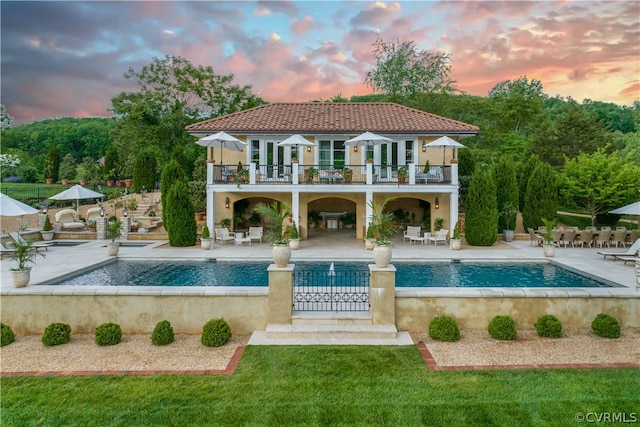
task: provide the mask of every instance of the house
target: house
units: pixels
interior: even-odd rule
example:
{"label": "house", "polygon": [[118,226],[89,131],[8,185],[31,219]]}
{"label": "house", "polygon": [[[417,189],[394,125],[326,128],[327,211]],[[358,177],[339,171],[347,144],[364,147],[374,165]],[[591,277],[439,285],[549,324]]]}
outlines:
{"label": "house", "polygon": [[[451,230],[458,219],[458,173],[454,150],[426,147],[427,143],[445,135],[457,141],[479,134],[478,127],[393,103],[273,103],[192,124],[185,129],[198,139],[223,130],[248,144],[242,151],[208,147],[207,196],[207,223],[210,229],[225,218],[232,218],[237,229],[250,225],[254,204],[261,202],[283,201],[292,207],[292,218],[297,218],[301,237],[306,239],[309,228],[315,225],[311,219],[320,217],[319,228],[353,227],[354,238],[362,239],[366,232],[367,219],[371,214],[370,201],[378,205],[389,196],[396,198],[386,206],[406,224],[420,224],[430,228],[438,217],[444,220],[444,228]],[[390,138],[395,142],[379,145],[352,147],[345,145],[346,141],[367,131]],[[294,134],[303,135],[313,146],[278,146],[279,142]]]}

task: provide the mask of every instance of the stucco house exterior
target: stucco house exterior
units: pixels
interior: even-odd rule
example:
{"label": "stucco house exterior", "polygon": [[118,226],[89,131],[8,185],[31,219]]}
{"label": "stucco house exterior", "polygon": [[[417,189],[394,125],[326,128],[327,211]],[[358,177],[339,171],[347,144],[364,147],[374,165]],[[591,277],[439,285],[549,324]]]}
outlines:
{"label": "stucco house exterior", "polygon": [[[437,218],[443,218],[443,228],[452,230],[458,218],[458,173],[454,150],[426,147],[427,143],[445,135],[457,141],[479,134],[478,127],[393,103],[311,103],[273,103],[196,123],[186,127],[188,133],[199,138],[223,131],[248,144],[242,151],[209,147],[207,168],[207,225],[213,230],[224,218],[237,219],[238,224],[249,225],[255,203],[279,200],[291,206],[293,218],[297,218],[301,237],[305,239],[312,224],[308,213],[319,213],[319,228],[349,227],[353,229],[354,238],[362,239],[366,234],[367,219],[371,214],[371,200],[376,206],[390,196],[395,198],[386,208],[403,214],[407,223],[420,224],[425,228],[432,227]],[[395,142],[386,144],[355,147],[345,146],[346,141],[367,131],[390,138]],[[277,144],[294,134],[300,134],[315,145],[310,147],[298,146],[284,147]],[[406,169],[406,181],[402,176]]]}

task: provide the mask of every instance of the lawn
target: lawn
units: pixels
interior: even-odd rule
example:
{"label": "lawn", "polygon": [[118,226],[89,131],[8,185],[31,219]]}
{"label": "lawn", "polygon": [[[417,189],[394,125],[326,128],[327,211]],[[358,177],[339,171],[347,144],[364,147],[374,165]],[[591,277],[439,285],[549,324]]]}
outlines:
{"label": "lawn", "polygon": [[293,425],[576,425],[576,413],[613,412],[630,414],[639,412],[640,369],[598,369],[429,372],[415,347],[248,346],[234,375],[228,376],[178,376],[160,375],[148,377],[3,377],[0,423],[4,426],[47,425],[83,426],[100,425],[130,426],[135,425]]}
{"label": "lawn", "polygon": [[[52,184],[48,185],[40,183],[14,183],[2,182],[0,185],[0,191],[5,194],[15,199],[20,200],[32,206],[38,206],[46,199],[71,187],[73,185]],[[109,187],[103,186],[99,188],[93,185],[87,185],[86,187],[107,195],[119,189],[115,187]],[[50,205],[56,204],[67,205],[75,204],[75,202],[49,201]],[[118,190],[124,190],[122,187]]]}

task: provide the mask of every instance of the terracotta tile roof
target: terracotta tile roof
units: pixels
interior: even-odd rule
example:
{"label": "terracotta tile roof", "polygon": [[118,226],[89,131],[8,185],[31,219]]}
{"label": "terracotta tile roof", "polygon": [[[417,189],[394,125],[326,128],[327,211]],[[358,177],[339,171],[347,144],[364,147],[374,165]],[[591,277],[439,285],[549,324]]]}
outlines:
{"label": "terracotta tile roof", "polygon": [[239,134],[266,133],[276,133],[285,134],[290,133],[311,134],[334,133],[361,133],[366,131],[388,134],[398,133],[423,134],[476,134],[480,131],[478,127],[393,103],[272,103],[220,117],[214,118],[187,126],[187,132],[197,135],[222,131]]}

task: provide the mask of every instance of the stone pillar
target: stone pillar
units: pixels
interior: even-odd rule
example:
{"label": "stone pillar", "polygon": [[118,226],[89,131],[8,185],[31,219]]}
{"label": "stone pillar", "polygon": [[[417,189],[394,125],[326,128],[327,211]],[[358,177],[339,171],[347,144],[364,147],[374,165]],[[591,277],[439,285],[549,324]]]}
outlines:
{"label": "stone pillar", "polygon": [[371,308],[372,324],[377,325],[395,325],[395,278],[396,268],[391,264],[384,268],[380,268],[373,264],[369,265],[370,275],[370,302]]}
{"label": "stone pillar", "polygon": [[97,240],[106,240],[107,238],[106,228],[108,219],[105,217],[100,217],[95,220],[97,221],[96,222]]}
{"label": "stone pillar", "polygon": [[38,215],[38,228],[42,229],[44,225],[47,214],[43,213],[39,214]]}
{"label": "stone pillar", "polygon": [[293,296],[293,278],[294,264],[288,264],[287,267],[277,267],[274,263],[268,267],[269,281],[268,308],[268,324],[292,324]]}
{"label": "stone pillar", "polygon": [[121,223],[121,227],[120,232],[121,230],[121,239],[123,240],[127,240],[130,228],[130,223],[131,221],[129,217],[124,217],[124,216],[120,218]]}

